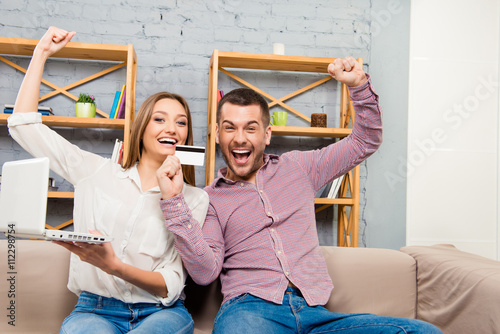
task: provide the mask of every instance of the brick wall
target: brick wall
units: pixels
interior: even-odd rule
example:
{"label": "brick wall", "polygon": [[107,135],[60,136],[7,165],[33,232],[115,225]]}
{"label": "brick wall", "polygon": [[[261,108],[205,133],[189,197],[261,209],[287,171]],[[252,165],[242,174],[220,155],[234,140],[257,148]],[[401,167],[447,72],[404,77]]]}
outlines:
{"label": "brick wall", "polygon": [[[213,50],[272,53],[272,43],[277,42],[285,43],[285,53],[289,55],[332,57],[354,56],[364,58],[366,71],[370,61],[370,0],[302,1],[256,1],[228,0],[224,1],[162,0],[144,1],[111,0],[102,5],[98,0],[56,1],[13,1],[0,0],[0,36],[40,39],[48,26],[53,25],[78,32],[72,41],[117,44],[134,44],[138,59],[136,104],[138,108],[147,96],[161,90],[176,92],[186,97],[192,110],[195,145],[205,145],[208,80],[208,62]],[[338,120],[338,88],[332,81],[315,91],[296,98],[290,104],[305,114],[320,111],[328,112],[328,126],[334,126]],[[310,74],[271,74],[241,73],[248,80],[277,97],[283,96],[311,82],[317,77]],[[77,78],[82,78],[105,68],[103,64],[60,60],[49,62],[44,78],[61,86]],[[99,154],[110,155],[114,138],[120,135],[118,131],[104,130],[61,129],[61,133],[74,143]],[[120,71],[70,91],[77,96],[81,91],[96,94],[98,107],[106,111],[111,108],[114,93],[124,83],[125,71]],[[0,105],[14,102],[22,77],[22,73],[0,63]],[[323,139],[274,137],[269,152],[279,153],[293,149],[310,149],[326,145],[330,141]],[[0,163],[29,156],[10,139],[5,126],[0,126]],[[318,215],[318,232],[321,244],[335,244],[334,212],[331,208]],[[49,222],[54,225],[71,217],[71,202],[67,200],[53,200],[49,205]],[[58,115],[73,115],[73,102],[64,97],[58,96],[42,104],[52,106]],[[221,74],[220,88],[226,91],[240,86]],[[360,207],[364,206],[364,183],[367,173],[363,165]],[[197,168],[197,185],[204,186],[204,168]],[[29,58],[7,57],[20,65],[27,66]],[[71,185],[58,178],[60,190],[71,190]],[[290,124],[304,125],[297,117],[290,116]],[[217,157],[217,167],[224,165],[220,153]],[[42,86],[42,94],[51,90]],[[361,210],[360,220],[365,219]]]}

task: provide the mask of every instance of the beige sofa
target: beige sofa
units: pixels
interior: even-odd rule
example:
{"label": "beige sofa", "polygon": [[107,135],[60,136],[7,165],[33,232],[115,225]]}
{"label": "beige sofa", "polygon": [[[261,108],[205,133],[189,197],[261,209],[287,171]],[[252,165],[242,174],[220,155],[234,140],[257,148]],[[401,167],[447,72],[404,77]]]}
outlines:
{"label": "beige sofa", "polygon": [[[500,333],[500,263],[456,250],[453,246],[435,246],[431,247],[405,247],[400,251],[381,249],[322,247],[326,262],[335,287],[327,306],[331,310],[339,312],[369,312],[377,314],[421,319],[434,323],[446,333]],[[6,240],[0,240],[0,271],[3,277],[0,281],[0,308],[2,313],[0,319],[0,333],[57,333],[65,316],[70,313],[77,299],[66,287],[69,253],[61,247],[45,241],[17,240],[15,244],[15,267],[8,268],[8,246]],[[221,299],[219,281],[203,288],[188,281],[186,289],[186,304],[195,321],[195,333],[210,333]],[[8,324],[15,318],[15,327]],[[12,301],[15,308],[13,313],[11,305]]]}

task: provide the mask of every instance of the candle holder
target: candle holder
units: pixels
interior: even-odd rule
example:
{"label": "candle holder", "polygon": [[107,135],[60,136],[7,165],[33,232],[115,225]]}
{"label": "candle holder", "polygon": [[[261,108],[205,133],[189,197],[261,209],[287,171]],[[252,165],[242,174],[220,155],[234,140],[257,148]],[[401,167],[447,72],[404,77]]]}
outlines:
{"label": "candle holder", "polygon": [[315,113],[311,114],[311,127],[327,127],[327,114],[325,113]]}

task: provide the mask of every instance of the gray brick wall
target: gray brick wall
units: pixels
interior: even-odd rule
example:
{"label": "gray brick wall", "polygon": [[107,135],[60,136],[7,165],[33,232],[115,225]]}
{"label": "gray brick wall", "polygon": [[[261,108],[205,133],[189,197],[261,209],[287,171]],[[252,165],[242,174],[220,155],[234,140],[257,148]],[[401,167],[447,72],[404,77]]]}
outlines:
{"label": "gray brick wall", "polygon": [[[284,43],[286,55],[337,57],[350,56],[363,57],[366,71],[370,62],[370,0],[303,1],[291,0],[249,2],[240,0],[211,1],[187,0],[118,1],[111,0],[102,5],[99,0],[76,0],[12,1],[0,0],[0,36],[40,39],[48,26],[53,25],[78,32],[72,41],[117,44],[133,44],[138,57],[137,88],[137,109],[147,96],[161,90],[173,91],[186,97],[192,110],[196,145],[205,145],[208,84],[208,63],[213,49],[244,52],[271,53],[274,41]],[[292,106],[307,115],[319,111],[327,112],[329,126],[334,126],[338,120],[338,90],[336,85],[332,82],[289,102]],[[247,73],[241,70],[242,77],[278,98],[317,79],[318,75],[304,74]],[[107,66],[96,63],[59,60],[48,63],[44,77],[60,86],[98,71]],[[116,131],[104,130],[58,129],[64,136],[76,144],[102,155],[110,155],[114,138],[121,135]],[[77,96],[81,91],[96,94],[98,107],[106,111],[111,107],[114,93],[124,83],[125,71],[120,71],[70,91]],[[0,62],[0,104],[13,103],[22,78],[20,73]],[[280,153],[293,149],[310,149],[326,145],[329,141],[325,139],[274,137],[269,152]],[[332,223],[335,213],[331,207],[318,215],[318,232],[321,244],[335,244],[336,226]],[[0,126],[0,162],[28,157],[26,153],[10,139],[5,126]],[[49,222],[54,225],[71,217],[71,200],[53,200],[49,206]],[[73,102],[59,95],[42,104],[52,106],[58,115],[73,115]],[[240,85],[221,74],[220,88],[227,91]],[[197,168],[197,185],[204,186],[204,168]],[[8,58],[24,67],[30,59],[16,57]],[[61,190],[71,190],[71,185],[57,178]],[[305,125],[299,118],[290,115],[290,124]],[[361,194],[363,194],[367,170],[362,168]],[[217,167],[223,164],[222,156],[217,155]],[[42,87],[42,94],[50,92],[50,88]],[[366,199],[361,196],[361,209]],[[360,209],[360,221],[365,213]]]}

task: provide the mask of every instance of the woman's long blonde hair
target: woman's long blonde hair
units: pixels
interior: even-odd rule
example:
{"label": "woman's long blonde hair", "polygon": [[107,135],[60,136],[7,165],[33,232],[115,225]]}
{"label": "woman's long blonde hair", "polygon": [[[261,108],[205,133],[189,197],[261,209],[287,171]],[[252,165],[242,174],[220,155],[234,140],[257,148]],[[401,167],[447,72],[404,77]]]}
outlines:
{"label": "woman's long blonde hair", "polygon": [[[184,108],[186,112],[188,124],[188,134],[185,145],[193,145],[192,123],[190,109],[185,99],[181,96],[173,93],[165,92],[159,92],[149,97],[144,101],[139,110],[132,125],[131,130],[130,140],[128,144],[128,153],[122,160],[122,167],[126,169],[130,168],[140,161],[142,153],[142,139],[146,128],[152,116],[154,105],[159,101],[163,99],[172,99],[178,101]],[[185,182],[193,186],[196,186],[195,179],[194,166],[188,165],[182,165],[182,170]]]}

